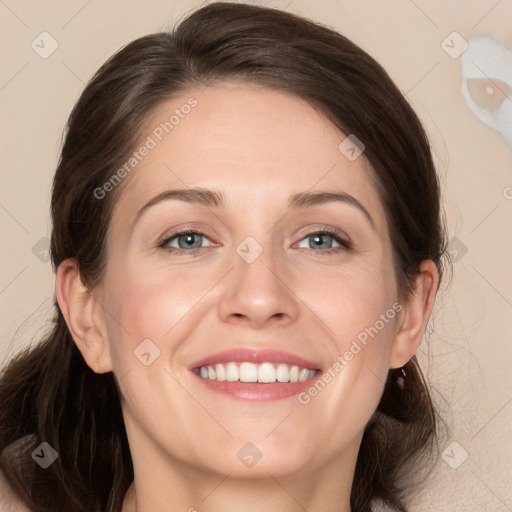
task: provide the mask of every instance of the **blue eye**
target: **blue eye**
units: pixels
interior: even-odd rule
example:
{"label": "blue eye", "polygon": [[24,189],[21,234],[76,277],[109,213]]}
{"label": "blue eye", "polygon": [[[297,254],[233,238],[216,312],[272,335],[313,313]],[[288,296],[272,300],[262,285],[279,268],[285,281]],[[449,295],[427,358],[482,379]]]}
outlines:
{"label": "blue eye", "polygon": [[[205,248],[201,246],[202,237],[207,238],[205,234],[195,231],[188,230],[184,231],[178,232],[165,239],[159,246],[169,252],[173,252],[184,251],[188,254],[194,254]],[[175,239],[178,244],[178,248],[170,245]]]}
{"label": "blue eye", "polygon": [[[308,248],[302,245],[298,246],[319,254],[326,254],[330,255],[349,250],[352,248],[352,243],[342,238],[336,230],[326,229],[313,232],[301,239],[300,243],[309,239]],[[165,239],[157,246],[171,253],[181,253],[181,255],[195,255],[207,247],[202,246],[203,239],[210,240],[206,235],[200,232],[191,230],[186,230],[175,233]],[[333,247],[333,242],[339,245]],[[172,244],[177,243],[177,246]]]}
{"label": "blue eye", "polygon": [[[348,243],[336,235],[325,231],[320,232],[316,232],[308,235],[301,240],[309,240],[310,247],[305,247],[314,250],[318,250],[323,247],[325,249],[333,249],[333,241],[339,245],[337,246],[342,246],[348,249]],[[303,247],[302,245],[299,247]]]}
{"label": "blue eye", "polygon": [[178,246],[182,249],[197,248],[201,246],[201,238],[199,238],[204,236],[198,233],[186,233],[174,237],[178,242]]}
{"label": "blue eye", "polygon": [[[325,230],[312,232],[300,241],[309,240],[308,246],[299,245],[299,247],[306,249],[310,249],[316,252],[328,252],[326,253],[338,252],[341,250],[346,250],[351,248],[351,243],[340,237],[337,231]],[[333,241],[338,245],[333,248]]]}

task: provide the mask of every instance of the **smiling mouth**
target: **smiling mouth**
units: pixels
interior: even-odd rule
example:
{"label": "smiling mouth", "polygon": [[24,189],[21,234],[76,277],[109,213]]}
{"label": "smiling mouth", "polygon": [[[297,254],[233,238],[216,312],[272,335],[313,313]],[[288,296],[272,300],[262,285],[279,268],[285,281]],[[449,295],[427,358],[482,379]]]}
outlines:
{"label": "smiling mouth", "polygon": [[260,364],[256,364],[251,362],[227,362],[197,367],[193,371],[202,378],[206,380],[224,382],[257,383],[266,384],[277,383],[295,383],[304,382],[311,379],[317,374],[317,370],[284,363],[264,362]]}

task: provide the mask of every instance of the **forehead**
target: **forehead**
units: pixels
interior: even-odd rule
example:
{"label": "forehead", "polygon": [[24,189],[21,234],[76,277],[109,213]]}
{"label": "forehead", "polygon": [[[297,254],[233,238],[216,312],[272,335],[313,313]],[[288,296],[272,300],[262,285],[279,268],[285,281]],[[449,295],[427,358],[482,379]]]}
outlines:
{"label": "forehead", "polygon": [[338,147],[347,136],[334,126],[327,118],[308,103],[292,95],[272,89],[230,82],[200,89],[191,89],[161,104],[149,115],[138,147],[145,145],[150,148],[135,166],[124,185],[116,210],[121,210],[127,221],[150,199],[163,191],[174,188],[201,187],[221,190],[229,203],[235,207],[247,209],[251,206],[268,208],[269,203],[285,202],[293,193],[320,190],[340,190],[355,197],[372,210],[377,223],[382,222],[383,211],[372,177],[372,171],[364,155],[351,162]]}

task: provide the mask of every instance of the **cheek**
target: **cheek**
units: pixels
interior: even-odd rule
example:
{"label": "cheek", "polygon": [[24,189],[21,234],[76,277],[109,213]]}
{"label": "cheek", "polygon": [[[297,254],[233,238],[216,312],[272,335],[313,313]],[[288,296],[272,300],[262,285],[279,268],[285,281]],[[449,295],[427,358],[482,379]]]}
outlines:
{"label": "cheek", "polygon": [[[393,269],[383,261],[376,263],[369,261],[361,261],[347,269],[331,270],[300,278],[301,285],[297,293],[322,322],[316,322],[323,327],[332,346],[341,354],[348,349],[352,340],[358,339],[363,343],[383,331],[382,341],[390,341],[386,335],[392,320],[396,317],[396,311],[393,307],[397,296],[397,290]],[[381,343],[378,347],[374,347],[377,351],[385,343]]]}
{"label": "cheek", "polygon": [[318,383],[312,386],[298,398],[300,403],[311,409],[311,414],[320,414],[326,418],[325,425],[340,424],[340,433],[362,429],[378,405],[388,373],[390,350],[396,328],[398,314],[402,306],[396,300],[396,285],[392,269],[384,266],[366,264],[354,268],[349,272],[316,276],[315,286],[311,286],[299,293],[322,321],[315,323],[324,330],[322,337],[325,351],[331,355],[330,365]]}
{"label": "cheek", "polygon": [[141,265],[124,265],[105,279],[105,286],[108,290],[108,335],[114,370],[121,392],[122,400],[129,412],[124,421],[139,424],[133,428],[158,432],[164,418],[173,418],[173,430],[176,439],[173,443],[173,451],[177,453],[181,450],[180,446],[190,429],[190,424],[186,421],[198,414],[197,405],[175,380],[179,375],[174,366],[184,370],[175,362],[181,346],[186,344],[203,311],[201,299],[218,279],[189,273],[156,266],[149,271]]}
{"label": "cheek", "polygon": [[173,330],[187,317],[204,293],[207,283],[198,276],[191,277],[189,273],[164,271],[160,268],[145,272],[141,266],[130,269],[126,267],[113,274],[106,280],[105,285],[108,290],[108,312],[107,319],[109,343],[115,360],[120,363],[121,359],[128,364],[133,353],[144,340],[151,339],[161,352],[172,352],[174,348],[172,341],[175,337]]}

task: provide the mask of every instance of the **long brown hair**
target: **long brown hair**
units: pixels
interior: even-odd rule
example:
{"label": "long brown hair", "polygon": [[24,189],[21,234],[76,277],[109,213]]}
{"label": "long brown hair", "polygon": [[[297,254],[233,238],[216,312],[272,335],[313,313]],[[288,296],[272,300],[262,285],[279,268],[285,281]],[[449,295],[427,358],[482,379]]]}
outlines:
{"label": "long brown hair", "polygon": [[[440,191],[428,140],[415,113],[381,66],[362,49],[337,32],[294,15],[274,9],[229,3],[213,3],[192,13],[171,33],[159,33],[136,39],[110,58],[91,79],[72,112],[53,185],[51,254],[54,270],[66,258],[76,258],[83,283],[92,288],[101,281],[106,258],[105,246],[111,213],[122,187],[117,188],[99,200],[93,192],[110,178],[135,148],[147,115],[159,104],[190,87],[208,85],[223,80],[236,79],[277,89],[307,100],[346,134],[353,134],[365,144],[365,156],[371,164],[379,194],[386,211],[400,295],[411,294],[420,261],[432,258],[442,275],[445,236],[440,214]],[[103,511],[120,512],[126,491],[133,479],[133,468],[121,410],[119,389],[113,373],[95,374],[85,363],[72,338],[57,303],[53,329],[35,348],[18,354],[2,372],[0,380],[0,465],[13,488],[32,510],[40,512]],[[370,511],[379,500],[397,511],[407,510],[402,476],[418,455],[426,458],[436,437],[437,414],[415,357],[405,366],[406,386],[400,386],[401,371],[390,370],[380,404],[366,427],[360,448],[351,495],[352,512]],[[43,470],[30,455],[41,442],[47,442],[59,454],[54,464]]]}

